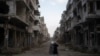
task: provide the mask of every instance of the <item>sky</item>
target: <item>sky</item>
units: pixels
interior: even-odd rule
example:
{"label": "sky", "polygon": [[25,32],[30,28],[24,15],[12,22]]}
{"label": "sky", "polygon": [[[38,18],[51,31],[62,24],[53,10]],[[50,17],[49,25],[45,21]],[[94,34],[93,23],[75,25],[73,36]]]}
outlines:
{"label": "sky", "polygon": [[46,25],[48,29],[48,33],[49,31],[51,38],[53,36],[54,32],[56,29],[56,28],[60,26],[60,23],[59,25],[61,18],[61,16],[64,10],[66,10],[67,1],[69,0],[39,0],[40,6],[39,11],[40,9],[41,16],[44,16],[44,18]]}

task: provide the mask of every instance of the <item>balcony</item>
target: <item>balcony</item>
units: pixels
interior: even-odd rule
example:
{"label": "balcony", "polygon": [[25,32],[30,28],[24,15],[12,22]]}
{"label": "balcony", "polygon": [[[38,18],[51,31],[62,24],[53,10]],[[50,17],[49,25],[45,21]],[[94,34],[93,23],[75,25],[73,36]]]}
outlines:
{"label": "balcony", "polygon": [[40,29],[39,25],[35,25],[32,27],[34,31],[40,31]]}
{"label": "balcony", "polygon": [[1,22],[3,22],[7,19],[10,18],[11,20],[9,21],[12,21],[17,24],[19,24],[15,22],[19,22],[23,24],[24,25],[28,25],[28,23],[26,21],[26,15],[25,11],[26,13],[25,8],[26,8],[24,4],[21,3],[23,2],[18,2],[10,1],[4,2],[6,1],[0,1],[0,15],[1,19],[0,17]]}
{"label": "balcony", "polygon": [[34,14],[36,15],[40,15],[40,14],[39,10],[34,10]]}
{"label": "balcony", "polygon": [[35,19],[33,20],[38,20],[39,22],[40,18],[40,17],[36,15],[35,14]]}
{"label": "balcony", "polygon": [[99,15],[93,14],[89,14],[85,17],[87,21],[93,20],[97,18],[99,19],[100,17]]}

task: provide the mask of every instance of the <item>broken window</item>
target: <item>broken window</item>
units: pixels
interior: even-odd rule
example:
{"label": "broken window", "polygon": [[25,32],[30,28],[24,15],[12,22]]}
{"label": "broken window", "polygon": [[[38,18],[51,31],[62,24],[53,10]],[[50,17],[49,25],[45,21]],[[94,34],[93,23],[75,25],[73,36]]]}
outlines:
{"label": "broken window", "polygon": [[73,12],[74,16],[77,16],[77,11],[75,9]]}
{"label": "broken window", "polygon": [[89,13],[93,13],[94,11],[94,3],[93,2],[89,2]]}
{"label": "broken window", "polygon": [[77,21],[78,23],[81,19],[81,16],[79,14],[77,17]]}
{"label": "broken window", "polygon": [[9,32],[8,44],[9,47],[14,47],[14,39],[13,36],[14,38],[13,34],[14,34],[13,30],[10,29]]}
{"label": "broken window", "polygon": [[37,36],[38,35],[38,31],[34,30],[34,36]]}
{"label": "broken window", "polygon": [[84,12],[86,12],[86,4],[82,7],[84,7]]}
{"label": "broken window", "polygon": [[98,26],[97,31],[100,31],[100,27],[99,28]]}
{"label": "broken window", "polygon": [[0,48],[4,46],[4,29],[2,28],[0,28]]}
{"label": "broken window", "polygon": [[100,1],[98,1],[97,0],[96,5],[97,10],[100,10]]}
{"label": "broken window", "polygon": [[97,37],[98,45],[100,45],[100,33],[97,33]]}
{"label": "broken window", "polygon": [[95,46],[95,37],[94,32],[90,32],[90,39],[93,41],[91,42],[93,46],[94,44]]}
{"label": "broken window", "polygon": [[35,20],[34,23],[34,25],[37,25],[39,21],[37,20]]}
{"label": "broken window", "polygon": [[0,2],[0,13],[4,14],[8,14],[9,10],[9,6],[5,3],[7,2],[1,1]]}
{"label": "broken window", "polygon": [[34,14],[36,15],[40,15],[40,12],[38,10],[34,10]]}

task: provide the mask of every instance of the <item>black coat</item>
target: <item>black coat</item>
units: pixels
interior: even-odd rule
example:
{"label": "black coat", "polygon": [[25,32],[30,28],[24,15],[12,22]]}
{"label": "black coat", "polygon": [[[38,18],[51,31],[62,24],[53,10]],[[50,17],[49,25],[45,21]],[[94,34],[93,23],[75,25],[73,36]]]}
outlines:
{"label": "black coat", "polygon": [[50,45],[49,53],[52,54],[58,54],[58,44],[55,43]]}

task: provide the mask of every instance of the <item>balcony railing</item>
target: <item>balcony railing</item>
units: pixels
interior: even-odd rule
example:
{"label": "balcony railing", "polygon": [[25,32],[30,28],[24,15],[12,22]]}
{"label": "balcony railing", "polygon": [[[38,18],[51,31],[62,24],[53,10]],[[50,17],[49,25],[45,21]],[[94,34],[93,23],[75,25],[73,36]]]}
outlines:
{"label": "balcony railing", "polygon": [[39,31],[40,31],[40,29],[39,25],[36,25],[35,27],[35,24],[32,28],[34,29],[32,30]]}
{"label": "balcony railing", "polygon": [[35,14],[35,19],[33,20],[38,20],[39,22],[40,17],[36,15]]}

